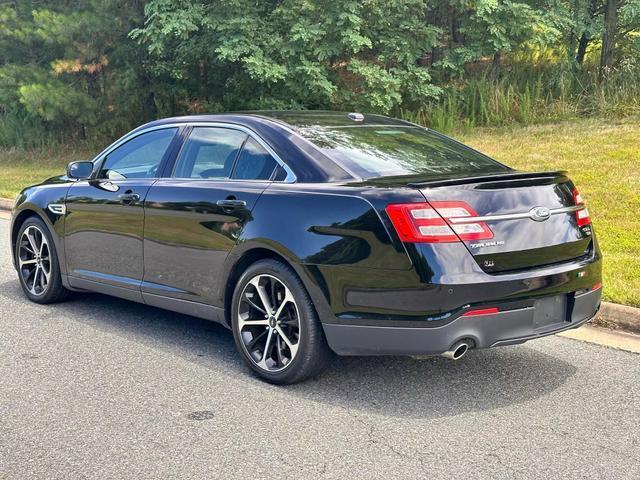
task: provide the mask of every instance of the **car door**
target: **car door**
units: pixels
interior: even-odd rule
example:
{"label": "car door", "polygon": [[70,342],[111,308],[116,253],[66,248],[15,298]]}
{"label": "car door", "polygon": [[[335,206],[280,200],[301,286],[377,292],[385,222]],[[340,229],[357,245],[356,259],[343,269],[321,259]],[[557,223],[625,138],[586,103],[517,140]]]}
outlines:
{"label": "car door", "polygon": [[169,158],[178,141],[178,127],[168,127],[140,133],[117,144],[97,160],[92,179],[85,181],[78,181],[69,188],[66,201],[65,236],[65,251],[70,285],[82,288],[90,281],[90,287],[99,290],[96,286],[103,285],[119,288],[117,292],[102,288],[107,293],[114,293],[137,300],[141,300],[140,287],[143,271],[143,235],[144,213],[143,204],[150,187],[156,180],[164,164]]}
{"label": "car door", "polygon": [[165,298],[170,297],[220,307],[220,299],[216,298],[220,284],[223,265],[246,223],[252,221],[251,212],[257,200],[278,170],[278,163],[261,142],[245,131],[229,126],[194,126],[183,146],[170,176],[159,180],[150,189],[145,204],[144,259],[144,278],[142,289],[145,302],[162,306]]}

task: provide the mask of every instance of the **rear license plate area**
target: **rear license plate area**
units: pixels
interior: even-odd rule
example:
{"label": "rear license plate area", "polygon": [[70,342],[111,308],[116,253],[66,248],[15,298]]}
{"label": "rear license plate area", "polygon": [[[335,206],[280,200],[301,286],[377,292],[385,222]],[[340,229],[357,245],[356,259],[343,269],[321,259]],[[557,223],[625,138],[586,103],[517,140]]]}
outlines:
{"label": "rear license plate area", "polygon": [[557,296],[542,298],[534,301],[534,307],[533,326],[534,330],[543,329],[549,326],[568,321],[567,307],[568,303],[567,295],[557,295]]}

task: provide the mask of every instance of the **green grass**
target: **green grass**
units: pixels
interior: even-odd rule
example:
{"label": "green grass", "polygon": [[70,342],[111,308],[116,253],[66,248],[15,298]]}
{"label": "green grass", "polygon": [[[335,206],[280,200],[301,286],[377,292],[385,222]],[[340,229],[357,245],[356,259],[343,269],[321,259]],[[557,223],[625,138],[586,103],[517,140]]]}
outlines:
{"label": "green grass", "polygon": [[616,122],[605,120],[585,120],[517,128],[487,128],[471,130],[454,136],[483,152],[513,167],[525,170],[567,170],[575,184],[586,199],[604,257],[604,295],[606,300],[618,303],[640,306],[640,179],[640,119],[636,118]]}
{"label": "green grass", "polygon": [[26,186],[38,183],[47,178],[64,173],[67,165],[70,161],[92,159],[100,149],[83,144],[70,145],[54,145],[46,148],[42,147],[26,149],[18,148],[0,148],[0,197],[12,199]]}
{"label": "green grass", "polygon": [[[523,127],[481,128],[464,131],[454,136],[511,166],[525,170],[568,170],[572,178],[589,203],[590,212],[604,255],[604,294],[608,301],[640,306],[640,158],[640,117],[622,121],[596,120],[576,120],[538,126]],[[68,161],[91,158],[99,150],[88,145],[29,149],[0,149],[0,197],[14,198],[21,188],[50,176],[62,173]]]}

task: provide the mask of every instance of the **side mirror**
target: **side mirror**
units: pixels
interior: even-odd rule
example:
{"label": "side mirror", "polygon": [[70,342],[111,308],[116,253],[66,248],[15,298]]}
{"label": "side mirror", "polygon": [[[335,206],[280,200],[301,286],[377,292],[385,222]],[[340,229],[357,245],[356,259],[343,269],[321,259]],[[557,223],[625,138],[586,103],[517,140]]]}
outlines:
{"label": "side mirror", "polygon": [[67,175],[70,179],[85,180],[90,178],[93,172],[94,163],[87,161],[76,161],[68,164],[67,169]]}

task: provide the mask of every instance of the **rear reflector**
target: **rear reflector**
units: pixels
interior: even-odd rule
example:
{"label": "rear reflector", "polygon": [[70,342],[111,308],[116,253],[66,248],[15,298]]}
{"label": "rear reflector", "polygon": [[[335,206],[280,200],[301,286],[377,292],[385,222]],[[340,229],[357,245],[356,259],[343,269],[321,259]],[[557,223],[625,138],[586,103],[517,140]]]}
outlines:
{"label": "rear reflector", "polygon": [[499,313],[499,309],[495,307],[491,307],[493,308],[488,308],[471,310],[463,314],[462,316],[478,316],[492,314]]}
{"label": "rear reflector", "polygon": [[586,208],[576,211],[576,218],[578,227],[582,227],[591,224],[590,216],[587,208],[586,207],[586,203],[582,196],[575,187],[573,191],[575,205],[582,205]]}
{"label": "rear reflector", "polygon": [[452,224],[448,221],[453,218],[474,217],[478,215],[467,203],[459,201],[449,202],[416,203],[406,204],[391,204],[386,207],[386,211],[402,241],[416,243],[420,242],[433,243],[452,242],[493,238],[493,233],[484,222],[457,224]]}
{"label": "rear reflector", "polygon": [[598,290],[598,289],[602,288],[602,284],[601,282],[597,282],[599,283],[594,284],[592,288],[592,290]]}

